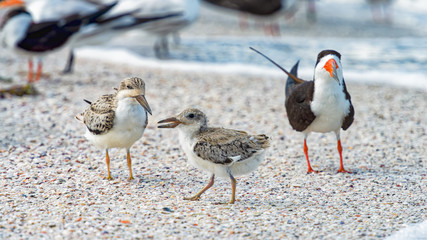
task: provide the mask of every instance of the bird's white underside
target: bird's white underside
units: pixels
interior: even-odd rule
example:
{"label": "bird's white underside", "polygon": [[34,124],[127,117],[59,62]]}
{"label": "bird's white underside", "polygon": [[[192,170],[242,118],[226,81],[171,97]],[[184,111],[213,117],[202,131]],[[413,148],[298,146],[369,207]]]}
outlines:
{"label": "bird's white underside", "polygon": [[10,19],[4,26],[0,33],[0,37],[1,45],[7,48],[15,50],[15,51],[18,50],[17,46],[16,46],[18,42],[25,38],[27,31],[27,30],[30,25],[32,20],[30,15],[24,14],[20,14]]}
{"label": "bird's white underside", "polygon": [[118,106],[115,112],[115,116],[114,125],[112,129],[106,133],[99,135],[95,135],[87,130],[85,135],[87,139],[100,149],[115,148],[124,148],[129,149],[137,140],[141,138],[145,129],[146,125],[147,114],[144,108],[133,98],[125,98],[118,101]]}
{"label": "bird's white underside", "polygon": [[[333,78],[330,75],[323,67],[318,67],[315,71],[315,81],[313,101],[311,103],[311,109],[316,118],[304,132],[307,134],[311,132],[319,132],[324,133],[333,131],[337,132],[341,128],[344,118],[349,114],[350,108],[350,103],[346,98],[343,88],[343,79],[342,68],[339,60],[337,57],[333,56],[338,65],[337,72],[340,80],[340,84]],[[331,59],[333,55],[329,55],[321,60],[318,65],[319,66],[324,66],[327,60]]]}

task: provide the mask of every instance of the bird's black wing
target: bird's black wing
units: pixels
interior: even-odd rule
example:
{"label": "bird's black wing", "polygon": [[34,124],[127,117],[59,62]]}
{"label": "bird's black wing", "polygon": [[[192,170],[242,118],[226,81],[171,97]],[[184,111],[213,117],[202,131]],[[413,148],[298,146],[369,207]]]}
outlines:
{"label": "bird's black wing", "polygon": [[350,109],[349,114],[345,117],[343,122],[342,127],[343,130],[347,130],[350,127],[354,120],[354,115],[355,113],[354,108],[351,101],[351,97],[348,91],[347,90],[346,85],[344,81],[343,79],[344,94],[345,92],[346,98],[350,103]]}
{"label": "bird's black wing", "polygon": [[218,6],[239,11],[253,14],[258,15],[270,15],[275,13],[279,11],[284,7],[282,4],[282,0],[205,0],[205,1]]}
{"label": "bird's black wing", "polygon": [[313,122],[316,117],[311,110],[310,104],[313,98],[314,88],[314,81],[307,81],[294,87],[285,101],[285,105],[288,119],[292,127],[297,131],[303,131]]}

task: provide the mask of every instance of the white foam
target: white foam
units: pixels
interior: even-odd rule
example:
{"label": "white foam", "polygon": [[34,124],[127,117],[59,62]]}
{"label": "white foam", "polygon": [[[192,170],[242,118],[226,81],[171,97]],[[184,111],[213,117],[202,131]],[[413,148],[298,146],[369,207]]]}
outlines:
{"label": "white foam", "polygon": [[385,239],[386,240],[426,240],[427,238],[427,220],[423,222],[417,224],[411,225],[396,232],[390,236]]}

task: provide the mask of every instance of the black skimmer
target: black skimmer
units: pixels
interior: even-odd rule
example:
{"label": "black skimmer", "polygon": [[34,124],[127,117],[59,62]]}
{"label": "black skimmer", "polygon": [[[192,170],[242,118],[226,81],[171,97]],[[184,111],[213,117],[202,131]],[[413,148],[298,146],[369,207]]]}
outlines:
{"label": "black skimmer", "polygon": [[[183,14],[180,12],[163,12],[156,14],[144,10],[147,6],[128,1],[128,2],[122,0],[110,11],[103,16],[96,24],[91,24],[90,28],[86,28],[78,33],[69,44],[70,51],[65,68],[62,73],[71,73],[73,70],[74,56],[74,49],[79,47],[91,45],[100,45],[111,39],[116,37],[130,30],[143,28],[147,23],[158,20],[173,17],[178,17]],[[106,6],[101,2],[90,0],[35,0],[26,3],[27,10],[32,14],[34,22],[40,22],[56,20],[72,14],[89,14]]]}
{"label": "black skimmer", "polygon": [[[90,24],[101,22],[100,18],[114,7],[116,3],[110,4],[90,14],[74,14],[64,17],[59,20],[34,23],[31,15],[24,7],[25,2],[21,0],[5,0],[0,3],[0,9],[5,12],[0,24],[0,42],[6,47],[18,54],[23,54],[29,56],[28,65],[29,63],[28,82],[33,82],[39,80],[42,72],[42,62],[39,60],[35,77],[33,75],[33,64],[32,57],[36,56],[40,57],[45,54],[58,50],[66,46],[74,35],[75,35],[84,27]],[[106,19],[101,21],[108,22]]]}
{"label": "black skimmer", "polygon": [[145,98],[145,84],[143,80],[137,77],[133,77],[122,80],[117,91],[113,94],[107,94],[102,96],[92,103],[86,100],[91,106],[83,112],[77,115],[76,119],[82,122],[86,125],[86,138],[92,143],[99,148],[105,150],[108,175],[107,177],[110,181],[112,178],[110,172],[110,160],[108,152],[109,148],[125,148],[127,152],[127,161],[129,169],[129,180],[133,179],[131,163],[130,149],[133,144],[141,138],[148,122],[147,112],[151,114],[151,110]]}
{"label": "black skimmer", "polygon": [[[70,45],[70,53],[63,73],[70,73],[73,71],[74,55],[73,49],[84,46],[93,45],[100,45],[111,39],[116,37],[128,31],[135,29],[153,29],[152,22],[166,18],[179,19],[183,18],[184,12],[184,8],[178,8],[165,4],[165,1],[159,2],[144,1],[140,3],[135,3],[135,1],[127,1],[121,0],[114,8],[103,17],[109,18],[109,23],[96,24],[92,24],[88,31],[82,31],[74,38]],[[34,16],[35,22],[45,21],[59,19],[72,14],[83,14],[93,12],[105,6],[105,4],[101,2],[90,0],[36,0],[27,3],[27,8]],[[167,28],[177,29],[177,26],[173,24],[168,25],[166,21],[158,25],[166,25]],[[161,5],[159,12],[156,8],[153,9],[153,6]],[[114,14],[115,18],[111,18]]]}
{"label": "black skimmer", "polygon": [[[256,20],[260,21],[266,35],[280,36],[280,27],[277,18],[283,15],[285,16],[285,19],[292,19],[297,11],[299,7],[299,0],[271,0],[267,1],[263,0],[204,0],[212,5],[221,7],[227,9],[235,10],[239,12],[239,24],[240,28],[248,28],[249,25],[248,20],[248,16],[254,16]],[[314,4],[310,4],[306,6],[309,10],[314,8]],[[314,2],[314,0],[309,0],[309,2]]]}
{"label": "black skimmer", "polygon": [[340,136],[340,129],[347,130],[353,122],[354,118],[354,108],[351,102],[351,97],[347,90],[343,75],[341,60],[341,54],[333,50],[323,50],[318,55],[314,73],[314,81],[305,81],[297,77],[298,61],[290,72],[287,71],[265,55],[254,49],[250,48],[266,58],[288,75],[288,79],[286,85],[286,99],[285,103],[288,119],[293,129],[304,134],[304,152],[307,160],[308,168],[307,173],[316,172],[311,166],[308,155],[308,149],[306,139],[311,132],[317,132],[324,133],[333,131],[337,139],[337,147],[340,157],[340,167],[338,172],[351,173],[344,169]]}
{"label": "black skimmer", "polygon": [[200,0],[165,0],[161,1],[155,0],[146,0],[141,3],[145,4],[139,8],[142,10],[136,14],[138,15],[163,14],[173,12],[181,12],[182,14],[162,20],[156,21],[150,23],[144,24],[142,30],[157,37],[154,44],[154,50],[156,57],[161,59],[169,57],[169,48],[168,37],[172,35],[175,39],[175,42],[178,42],[179,34],[180,31],[189,26],[196,21],[199,15],[200,7]]}
{"label": "black skimmer", "polygon": [[250,135],[245,132],[231,129],[219,128],[212,128],[207,126],[207,118],[205,114],[198,109],[188,108],[175,117],[168,118],[158,122],[160,128],[173,128],[177,127],[179,131],[179,138],[181,146],[186,154],[190,163],[194,166],[210,173],[211,175],[210,181],[206,187],[192,197],[184,198],[186,200],[199,200],[201,195],[213,185],[215,176],[230,178],[232,186],[232,193],[230,202],[232,205],[235,201],[236,181],[235,176],[247,174],[255,170],[260,164],[264,156],[265,150],[270,146],[269,139],[266,135]]}
{"label": "black skimmer", "polygon": [[90,32],[84,32],[78,35],[76,39],[71,43],[70,48],[71,48],[65,69],[64,68],[63,73],[71,73],[73,70],[74,57],[74,53],[73,49],[84,46],[93,45],[99,45],[105,43],[106,39],[111,39],[133,29],[144,29],[145,26],[158,21],[162,21],[163,19],[179,17],[182,13],[167,13],[155,15],[145,16],[134,16],[134,14],[129,15],[126,13],[124,13],[120,20],[117,20],[107,25],[95,28],[92,28]]}
{"label": "black skimmer", "polygon": [[393,18],[392,15],[391,7],[393,0],[367,0],[367,1],[371,8],[372,16],[374,21],[378,23],[391,23]]}
{"label": "black skimmer", "polygon": [[279,12],[283,8],[287,1],[279,0],[271,0],[267,1],[263,0],[205,0],[205,1],[214,5],[222,7],[252,14],[257,15],[270,15]]}
{"label": "black skimmer", "polygon": [[[95,12],[105,6],[104,4],[98,1],[92,0],[50,0],[33,0],[31,1],[26,1],[26,10],[31,14],[34,23],[46,22],[47,21],[56,21],[70,15],[77,14],[89,14]],[[72,72],[74,57],[73,46],[70,46],[70,53],[63,73],[68,73]],[[73,45],[78,44],[79,40],[73,41]]]}

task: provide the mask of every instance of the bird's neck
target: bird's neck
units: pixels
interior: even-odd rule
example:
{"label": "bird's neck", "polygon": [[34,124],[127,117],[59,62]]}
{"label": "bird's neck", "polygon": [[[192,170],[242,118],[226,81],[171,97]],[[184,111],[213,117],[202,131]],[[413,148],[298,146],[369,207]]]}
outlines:
{"label": "bird's neck", "polygon": [[193,125],[180,125],[179,127],[180,137],[187,139],[195,139],[198,135],[207,130],[207,127],[205,126]]}
{"label": "bird's neck", "polygon": [[322,98],[325,96],[333,96],[339,94],[343,92],[343,87],[334,79],[330,78],[330,80],[328,76],[323,76],[320,78],[315,79],[314,83],[314,87],[313,100],[320,98]]}

